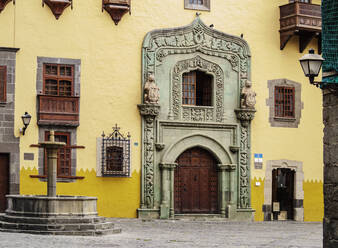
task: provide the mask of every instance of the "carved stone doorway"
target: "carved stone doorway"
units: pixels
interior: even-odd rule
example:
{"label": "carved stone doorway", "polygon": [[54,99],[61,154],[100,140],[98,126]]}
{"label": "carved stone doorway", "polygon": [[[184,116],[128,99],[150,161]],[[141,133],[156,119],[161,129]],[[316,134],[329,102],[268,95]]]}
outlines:
{"label": "carved stone doorway", "polygon": [[4,212],[6,210],[7,204],[5,195],[9,194],[9,154],[6,154],[0,153],[0,212]]}
{"label": "carved stone doorway", "polygon": [[174,185],[175,189],[174,193],[175,203],[175,214],[196,213],[218,213],[218,185],[217,162],[211,154],[205,150],[198,147],[194,147],[183,152],[176,161],[178,165],[175,170],[175,176]]}

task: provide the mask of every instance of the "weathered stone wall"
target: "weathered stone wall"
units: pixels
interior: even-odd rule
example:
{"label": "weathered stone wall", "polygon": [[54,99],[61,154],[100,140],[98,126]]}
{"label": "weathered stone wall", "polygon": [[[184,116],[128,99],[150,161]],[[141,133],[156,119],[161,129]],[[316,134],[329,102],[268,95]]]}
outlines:
{"label": "weathered stone wall", "polygon": [[20,171],[19,167],[20,160],[19,139],[14,136],[14,124],[15,84],[15,75],[16,53],[19,49],[11,48],[0,47],[0,66],[7,66],[7,72],[6,79],[7,77],[6,94],[6,102],[0,104],[0,153],[8,153],[10,162],[9,171],[10,174],[9,191],[10,194],[19,194],[19,186],[20,178],[19,180]]}
{"label": "weathered stone wall", "polygon": [[323,228],[324,236],[324,248],[334,248],[338,247],[338,173],[338,96],[324,91],[323,98],[323,121],[325,126],[324,131],[324,230]]}

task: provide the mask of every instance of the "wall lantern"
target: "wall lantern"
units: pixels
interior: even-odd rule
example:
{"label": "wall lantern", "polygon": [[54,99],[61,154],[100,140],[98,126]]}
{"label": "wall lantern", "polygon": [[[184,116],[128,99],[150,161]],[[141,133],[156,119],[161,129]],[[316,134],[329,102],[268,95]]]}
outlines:
{"label": "wall lantern", "polygon": [[[321,55],[315,54],[315,53],[314,49],[310,49],[308,54],[306,54],[299,59],[301,66],[306,77],[308,77],[311,85],[312,84],[316,86],[316,87],[320,87],[322,89],[328,89],[328,90],[337,94],[338,92],[338,83],[331,83],[315,81],[315,77],[317,77],[323,64],[324,60]],[[337,76],[338,74],[337,72],[331,72],[327,73],[323,73],[323,77]]]}
{"label": "wall lantern", "polygon": [[29,112],[24,112],[26,113],[22,116],[21,116],[23,124],[24,124],[24,126],[21,130],[20,128],[20,132],[23,134],[21,135],[25,135],[25,131],[27,128],[29,124],[31,119],[31,115],[29,114],[27,113]]}

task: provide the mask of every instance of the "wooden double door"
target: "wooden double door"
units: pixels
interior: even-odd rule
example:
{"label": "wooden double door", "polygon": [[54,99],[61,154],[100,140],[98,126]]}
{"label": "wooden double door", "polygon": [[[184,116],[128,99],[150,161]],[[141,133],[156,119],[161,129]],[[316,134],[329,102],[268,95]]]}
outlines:
{"label": "wooden double door", "polygon": [[188,213],[218,213],[218,184],[217,163],[213,156],[207,151],[200,148],[196,147],[185,151],[177,159],[178,166],[175,170],[174,190],[175,206],[175,213],[179,214]]}
{"label": "wooden double door", "polygon": [[6,209],[7,208],[6,195],[9,194],[9,154],[6,154],[0,153],[0,212],[4,212]]}

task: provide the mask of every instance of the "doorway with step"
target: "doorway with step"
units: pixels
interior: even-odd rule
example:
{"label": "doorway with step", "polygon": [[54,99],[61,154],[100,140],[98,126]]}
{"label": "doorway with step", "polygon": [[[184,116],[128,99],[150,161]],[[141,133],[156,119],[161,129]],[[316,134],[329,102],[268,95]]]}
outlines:
{"label": "doorway with step", "polygon": [[294,220],[294,205],[293,207],[294,199],[294,187],[295,171],[287,168],[277,168],[272,171],[272,188],[273,216],[273,220]]}
{"label": "doorway with step", "polygon": [[0,213],[5,211],[7,207],[6,195],[9,194],[9,154],[4,153],[0,153]]}

